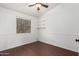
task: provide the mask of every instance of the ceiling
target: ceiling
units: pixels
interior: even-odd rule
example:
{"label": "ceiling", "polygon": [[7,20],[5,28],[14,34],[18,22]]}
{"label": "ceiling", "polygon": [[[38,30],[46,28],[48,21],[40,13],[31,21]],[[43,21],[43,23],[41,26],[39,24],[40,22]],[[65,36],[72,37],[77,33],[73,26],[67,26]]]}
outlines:
{"label": "ceiling", "polygon": [[49,6],[48,8],[41,7],[40,13],[38,14],[36,7],[29,7],[27,6],[31,4],[29,3],[0,3],[0,6],[3,7],[17,11],[30,15],[35,16],[41,16],[47,12],[52,9],[58,5],[58,3],[43,3]]}

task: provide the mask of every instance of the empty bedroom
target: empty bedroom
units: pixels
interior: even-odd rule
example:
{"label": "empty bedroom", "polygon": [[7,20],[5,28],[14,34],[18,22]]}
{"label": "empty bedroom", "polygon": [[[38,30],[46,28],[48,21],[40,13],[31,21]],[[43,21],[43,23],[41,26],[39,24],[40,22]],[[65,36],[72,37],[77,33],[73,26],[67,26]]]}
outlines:
{"label": "empty bedroom", "polygon": [[78,56],[79,54],[79,3],[0,3],[0,56]]}

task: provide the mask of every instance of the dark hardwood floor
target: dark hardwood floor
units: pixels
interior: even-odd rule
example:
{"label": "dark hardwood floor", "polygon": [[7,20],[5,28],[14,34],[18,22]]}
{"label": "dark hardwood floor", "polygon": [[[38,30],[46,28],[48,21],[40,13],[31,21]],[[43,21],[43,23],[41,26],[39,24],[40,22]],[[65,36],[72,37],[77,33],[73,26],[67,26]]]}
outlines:
{"label": "dark hardwood floor", "polygon": [[3,56],[77,56],[78,54],[78,53],[64,49],[51,45],[45,43],[39,42],[35,42],[33,43],[27,44],[22,46],[11,49],[3,51],[0,52],[0,55]]}

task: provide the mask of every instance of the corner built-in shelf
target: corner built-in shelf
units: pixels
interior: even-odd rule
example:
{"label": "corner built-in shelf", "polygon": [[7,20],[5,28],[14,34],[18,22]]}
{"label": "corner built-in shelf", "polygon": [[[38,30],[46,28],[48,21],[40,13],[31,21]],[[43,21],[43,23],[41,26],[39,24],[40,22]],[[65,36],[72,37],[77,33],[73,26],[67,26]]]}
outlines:
{"label": "corner built-in shelf", "polygon": [[46,29],[46,27],[39,27],[36,29]]}
{"label": "corner built-in shelf", "polygon": [[45,24],[46,20],[40,20],[40,22],[37,29],[46,29],[46,25]]}

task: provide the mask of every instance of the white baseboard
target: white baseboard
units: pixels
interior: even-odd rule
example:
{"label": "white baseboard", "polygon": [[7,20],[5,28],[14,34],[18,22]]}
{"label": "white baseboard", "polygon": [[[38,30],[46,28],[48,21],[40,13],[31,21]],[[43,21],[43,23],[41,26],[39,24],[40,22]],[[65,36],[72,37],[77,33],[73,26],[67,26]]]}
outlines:
{"label": "white baseboard", "polygon": [[75,52],[79,52],[79,51],[77,51],[67,48],[63,47],[59,45],[57,44],[59,43],[55,44],[57,43],[49,40],[42,40],[44,39],[38,41],[45,43],[56,46],[64,49],[69,50]]}
{"label": "white baseboard", "polygon": [[2,51],[10,49],[21,46],[27,44],[32,43],[38,41],[36,40],[32,41],[30,41],[22,44],[18,44],[15,46],[16,45],[12,46],[11,46],[1,50],[0,51]]}

